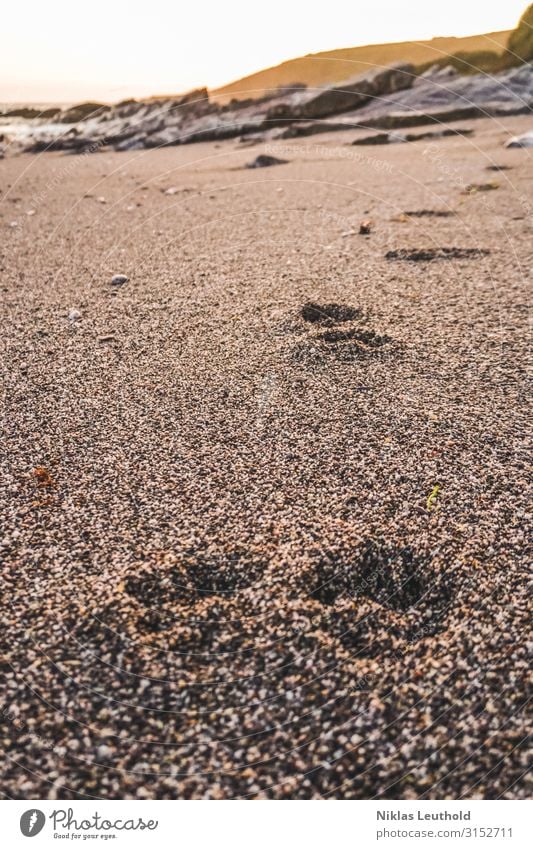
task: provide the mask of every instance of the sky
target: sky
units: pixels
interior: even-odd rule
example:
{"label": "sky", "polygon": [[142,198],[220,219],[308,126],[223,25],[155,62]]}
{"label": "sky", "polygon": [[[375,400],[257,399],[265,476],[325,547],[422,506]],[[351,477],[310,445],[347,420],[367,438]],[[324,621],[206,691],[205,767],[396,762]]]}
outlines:
{"label": "sky", "polygon": [[299,55],[380,42],[427,39],[436,36],[460,36],[514,28],[528,0],[411,0],[330,0],[320,3],[309,0],[208,0],[196,0],[185,2],[162,0],[93,0],[79,3],[72,0],[7,2],[2,12],[0,64],[0,102],[66,102],[87,99],[115,101],[128,97],[178,93],[203,85],[213,88]]}

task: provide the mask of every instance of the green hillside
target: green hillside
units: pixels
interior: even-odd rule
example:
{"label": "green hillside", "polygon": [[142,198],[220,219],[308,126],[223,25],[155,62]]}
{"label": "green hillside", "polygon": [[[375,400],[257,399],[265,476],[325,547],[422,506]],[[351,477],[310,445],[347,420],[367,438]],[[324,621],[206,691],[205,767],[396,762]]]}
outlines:
{"label": "green hillside", "polygon": [[523,14],[517,27],[510,35],[508,43],[508,49],[515,61],[520,61],[529,62],[533,61],[533,4],[531,4]]}

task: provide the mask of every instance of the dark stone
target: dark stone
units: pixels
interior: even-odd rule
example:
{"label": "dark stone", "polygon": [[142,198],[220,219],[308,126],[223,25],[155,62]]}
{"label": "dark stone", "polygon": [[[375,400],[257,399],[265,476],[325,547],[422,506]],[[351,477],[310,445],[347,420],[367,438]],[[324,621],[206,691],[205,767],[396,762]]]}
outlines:
{"label": "dark stone", "polygon": [[74,124],[88,119],[98,117],[111,110],[111,106],[100,103],[88,102],[73,106],[68,109],[61,112],[57,118],[60,123],[70,123]]}
{"label": "dark stone", "polygon": [[253,162],[249,163],[244,167],[249,168],[258,168],[269,167],[282,164],[286,164],[289,160],[282,159],[264,154],[260,154]]}
{"label": "dark stone", "polygon": [[414,142],[422,140],[437,139],[458,135],[463,136],[469,136],[473,134],[473,129],[454,129],[448,128],[448,129],[418,133],[409,133],[405,134],[393,133],[379,133],[375,135],[360,138],[353,141],[351,145],[376,145],[409,142]]}

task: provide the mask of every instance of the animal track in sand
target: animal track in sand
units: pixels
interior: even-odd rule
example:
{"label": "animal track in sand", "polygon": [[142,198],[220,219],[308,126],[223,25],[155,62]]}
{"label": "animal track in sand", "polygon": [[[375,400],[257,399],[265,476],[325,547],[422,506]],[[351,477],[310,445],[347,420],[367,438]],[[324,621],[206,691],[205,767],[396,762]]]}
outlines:
{"label": "animal track in sand", "polygon": [[391,545],[380,539],[367,540],[357,551],[327,557],[309,568],[304,576],[304,582],[312,587],[309,597],[321,605],[323,613],[320,630],[338,642],[357,658],[376,658],[401,647],[435,634],[444,628],[452,590],[445,590],[443,579],[428,557],[418,554],[409,546],[399,547]]}
{"label": "animal track in sand", "polygon": [[327,331],[316,337],[321,341],[328,345],[335,345],[349,341],[353,341],[363,350],[381,347],[391,341],[389,336],[376,334],[374,331],[366,330],[348,329],[350,330],[335,330]]}
{"label": "animal track in sand", "polygon": [[338,642],[356,658],[378,658],[392,649],[397,641],[406,638],[407,628],[401,616],[366,599],[360,598],[357,604],[349,601],[332,606],[325,607],[320,630]]}
{"label": "animal track in sand", "polygon": [[[304,580],[313,587],[308,595],[328,610],[336,611],[331,622],[335,623],[340,616],[340,621],[356,631],[342,640],[343,644],[354,640],[356,645],[361,642],[362,629],[372,632],[377,621],[380,632],[391,628],[389,636],[398,636],[413,642],[441,631],[445,628],[452,601],[459,592],[458,575],[449,568],[444,570],[432,562],[430,557],[418,554],[411,546],[395,547],[381,539],[369,540],[350,556],[345,554],[323,560],[309,570]],[[334,633],[341,626],[335,625]]]}
{"label": "animal track in sand", "polygon": [[300,316],[306,324],[310,324],[305,339],[300,341],[293,350],[292,357],[295,362],[311,365],[320,365],[331,359],[341,362],[353,362],[391,349],[390,344],[392,340],[389,336],[379,334],[370,329],[362,329],[355,325],[359,322],[365,321],[366,317],[361,309],[336,303],[320,304],[308,302],[300,310]]}
{"label": "animal track in sand", "polygon": [[342,597],[363,596],[389,609],[400,611],[407,610],[421,599],[426,590],[424,567],[428,565],[426,559],[416,556],[410,546],[400,549],[387,546],[381,543],[370,541],[349,562],[325,561],[317,567],[317,584],[311,593],[312,597],[325,605],[333,605]]}
{"label": "animal track in sand", "polygon": [[305,322],[332,325],[363,318],[363,314],[361,310],[350,306],[333,303],[320,305],[312,302],[308,302],[301,307],[300,314]]}
{"label": "animal track in sand", "polygon": [[440,248],[416,249],[403,249],[391,250],[386,253],[385,259],[393,261],[428,262],[437,260],[466,259],[478,259],[486,256],[490,254],[489,249],[473,248],[442,247]]}
{"label": "animal track in sand", "polygon": [[425,209],[406,211],[402,214],[409,217],[419,218],[426,217],[434,217],[443,218],[452,217],[456,215],[455,211],[446,210],[439,210],[427,209],[423,208]]}
{"label": "animal track in sand", "polygon": [[[364,541],[356,549],[330,553],[298,571],[296,584],[286,581],[265,609],[259,592],[247,596],[245,617],[238,596],[240,590],[260,587],[267,564],[246,552],[217,555],[206,552],[187,552],[172,561],[147,565],[127,575],[120,585],[121,599],[108,602],[96,615],[74,625],[73,636],[105,660],[111,652],[135,652],[137,646],[153,652],[154,663],[159,651],[169,652],[181,669],[200,670],[216,657],[233,670],[265,650],[264,613],[271,622],[268,650],[273,652],[272,672],[283,661],[318,650],[333,651],[342,646],[355,659],[384,657],[447,628],[449,606],[458,586],[451,572],[443,575],[428,556],[416,552],[410,545],[397,546],[379,537]],[[300,623],[293,633],[293,621]]]}
{"label": "animal track in sand", "polygon": [[264,563],[235,555],[220,556],[201,554],[185,556],[179,564],[147,569],[138,574],[129,576],[124,583],[125,592],[147,607],[158,607],[177,604],[191,605],[205,598],[214,596],[226,598],[244,589],[251,587],[261,579],[264,569]]}

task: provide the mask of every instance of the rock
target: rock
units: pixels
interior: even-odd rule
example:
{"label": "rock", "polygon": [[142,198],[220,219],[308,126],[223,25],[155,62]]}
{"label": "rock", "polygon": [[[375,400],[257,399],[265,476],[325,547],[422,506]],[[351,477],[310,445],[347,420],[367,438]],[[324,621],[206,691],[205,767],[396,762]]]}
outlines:
{"label": "rock", "polygon": [[352,141],[352,145],[375,145],[388,144],[391,136],[387,133],[379,133],[369,136],[365,136]]}
{"label": "rock", "polygon": [[453,129],[450,128],[442,130],[429,131],[418,133],[400,133],[396,132],[382,133],[355,139],[351,145],[375,145],[412,142],[423,140],[438,139],[456,135],[465,136],[469,136],[473,133],[472,129],[463,128]]}
{"label": "rock", "polygon": [[249,163],[244,167],[249,168],[257,168],[268,167],[282,164],[286,164],[289,160],[282,159],[264,154],[262,154],[257,156],[253,162]]}
{"label": "rock", "polygon": [[44,111],[39,109],[24,107],[18,107],[0,113],[0,117],[5,118],[18,117],[26,120],[30,120],[44,118],[52,118],[57,116],[62,111],[58,108],[52,108]]}
{"label": "rock", "polygon": [[81,320],[82,316],[81,312],[75,308],[71,308],[68,313],[68,320],[71,322],[77,322],[77,321]]}
{"label": "rock", "polygon": [[143,145],[147,148],[158,148],[181,143],[181,135],[175,127],[169,127],[157,133],[151,134],[144,138]]}
{"label": "rock", "polygon": [[145,145],[144,143],[144,139],[139,137],[134,137],[125,140],[119,143],[113,145],[113,149],[118,152],[132,151],[144,149]]}
{"label": "rock", "polygon": [[126,275],[122,274],[114,274],[111,280],[111,285],[114,286],[119,287],[127,283],[129,279]]}
{"label": "rock", "polygon": [[264,135],[260,134],[255,134],[251,135],[244,135],[239,138],[239,143],[244,147],[253,146],[260,143],[265,141]]}
{"label": "rock", "polygon": [[470,128],[448,128],[448,129],[433,131],[429,131],[421,133],[409,134],[405,134],[405,140],[409,142],[430,139],[439,139],[457,135],[458,136],[468,137],[472,135],[474,131]]}
{"label": "rock", "polygon": [[[375,144],[417,140],[388,131],[428,124],[443,124],[473,118],[531,113],[533,82],[533,67],[527,63],[496,74],[460,74],[452,68],[433,68],[419,75],[411,65],[402,64],[372,71],[335,86],[311,89],[292,86],[264,97],[235,100],[223,105],[209,100],[207,92],[201,89],[178,98],[155,98],[137,101],[131,100],[109,107],[99,104],[82,104],[62,112],[53,119],[57,126],[50,128],[36,120],[36,129],[21,136],[21,148],[33,152],[60,150],[76,153],[93,152],[105,147],[123,151],[240,137],[267,139],[275,137],[289,138],[357,127],[375,131],[383,131],[383,135],[356,142]],[[529,133],[509,141],[508,146],[526,147],[532,144]],[[79,120],[77,126],[61,123],[67,121]],[[58,134],[58,127],[67,130]]]}
{"label": "rock", "polygon": [[413,65],[407,64],[399,64],[383,69],[379,69],[368,74],[359,75],[335,87],[330,87],[323,89],[318,93],[307,90],[295,97],[295,103],[292,108],[288,105],[283,109],[281,104],[267,112],[267,117],[321,118],[359,108],[375,97],[380,97],[411,87],[415,78]]}
{"label": "rock", "polygon": [[366,220],[362,222],[361,223],[359,229],[359,235],[370,235],[372,225],[370,220]]}
{"label": "rock", "polygon": [[98,117],[110,111],[111,107],[101,103],[88,102],[73,106],[61,112],[56,118],[59,122],[75,124],[88,119]]}
{"label": "rock", "polygon": [[99,760],[106,760],[110,758],[113,754],[113,750],[109,745],[102,744],[97,747],[96,753]]}
{"label": "rock", "polygon": [[279,139],[288,139],[308,136],[326,132],[340,131],[352,128],[352,124],[345,121],[341,122],[327,121],[322,120],[317,122],[307,121],[303,121],[292,124],[273,134],[272,138]]}
{"label": "rock", "polygon": [[507,148],[526,148],[533,147],[533,131],[530,131],[523,134],[514,137],[510,139],[503,145]]}
{"label": "rock", "polygon": [[434,123],[447,124],[453,121],[496,115],[531,114],[533,68],[528,64],[501,74],[476,74],[462,75],[448,68],[415,77],[413,84],[408,89],[393,93],[384,98],[374,98],[352,114],[357,125],[377,129],[390,129]]}
{"label": "rock", "polygon": [[478,184],[468,184],[465,188],[461,193],[467,195],[496,190],[500,187],[498,182],[492,181],[493,182]]}
{"label": "rock", "polygon": [[172,101],[169,108],[181,112],[185,111],[200,114],[216,109],[216,105],[209,103],[209,96],[208,91],[205,87],[199,89],[193,90]]}

